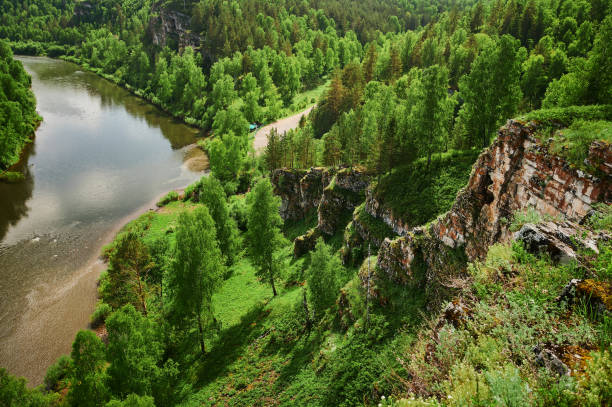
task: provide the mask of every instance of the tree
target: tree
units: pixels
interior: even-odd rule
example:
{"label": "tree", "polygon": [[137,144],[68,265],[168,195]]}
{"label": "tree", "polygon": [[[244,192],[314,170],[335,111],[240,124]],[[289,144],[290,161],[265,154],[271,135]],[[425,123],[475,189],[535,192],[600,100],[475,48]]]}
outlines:
{"label": "tree", "polygon": [[57,405],[58,393],[45,394],[38,389],[40,388],[29,389],[25,378],[18,378],[9,374],[5,369],[0,368],[0,405],[10,407],[45,407]]}
{"label": "tree", "polygon": [[232,131],[212,140],[208,149],[211,174],[224,183],[224,186],[227,193],[234,193],[238,186],[238,177],[246,156],[243,147],[243,142],[242,138],[235,136]]}
{"label": "tree", "polygon": [[176,234],[176,246],[174,260],[172,264],[173,273],[169,284],[172,298],[171,309],[180,323],[184,321],[196,324],[199,333],[198,337],[202,354],[205,355],[204,330],[205,323],[214,321],[212,302],[212,295],[219,286],[224,270],[221,253],[216,238],[216,231],[214,223],[206,206],[199,206],[191,213],[186,211],[180,214]]}
{"label": "tree", "polygon": [[534,107],[538,107],[546,89],[548,82],[548,78],[546,75],[544,64],[544,57],[541,55],[531,55],[523,64],[523,75],[521,79],[521,87],[525,96],[529,102],[530,106]]}
{"label": "tree", "polygon": [[257,275],[261,278],[267,279],[272,289],[274,297],[277,293],[275,286],[275,277],[278,272],[278,263],[275,258],[277,250],[284,242],[279,227],[282,223],[279,213],[280,199],[273,195],[272,185],[266,177],[257,182],[253,189],[247,196],[247,204],[248,208],[247,217],[247,228],[246,237],[249,253],[253,261],[258,268]]}
{"label": "tree", "polygon": [[370,43],[367,50],[364,58],[363,65],[364,78],[366,83],[371,81],[374,77],[374,72],[376,65],[378,56],[377,52],[376,43]]}
{"label": "tree", "polygon": [[110,304],[115,308],[130,303],[136,306],[146,315],[147,313],[147,289],[145,281],[149,273],[155,265],[147,247],[142,241],[137,233],[133,229],[119,235],[119,236],[109,260],[108,275],[108,279],[110,284],[108,291],[113,298],[108,298]]}
{"label": "tree", "polygon": [[199,201],[205,204],[214,222],[216,231],[216,235],[220,250],[225,257],[227,266],[233,264],[237,256],[240,245],[240,238],[235,220],[230,216],[225,193],[220,181],[212,175],[202,177],[199,183],[198,190],[198,197]]}
{"label": "tree", "polygon": [[503,35],[496,44],[487,46],[477,57],[472,66],[472,71],[461,79],[459,86],[461,97],[465,100],[460,112],[461,120],[468,133],[475,138],[474,145],[480,137],[482,147],[487,147],[491,135],[500,122],[514,114],[521,98],[521,93],[519,81],[522,54],[519,50],[517,40],[508,35]]}
{"label": "tree", "polygon": [[412,132],[416,137],[417,146],[424,152],[428,159],[428,167],[431,161],[431,156],[433,152],[440,149],[444,142],[446,135],[446,129],[445,124],[451,111],[447,108],[448,102],[447,103],[448,70],[437,65],[433,65],[423,70],[420,80],[415,80],[413,84],[415,95],[414,99],[416,103],[412,104],[409,121],[411,124]]}
{"label": "tree", "polygon": [[71,357],[73,361],[74,373],[69,389],[68,398],[71,406],[86,407],[90,407],[103,406],[109,397],[109,392],[106,386],[107,376],[105,369],[105,350],[104,345],[94,332],[87,330],[81,330],[77,334],[72,347]]}
{"label": "tree", "polygon": [[322,238],[319,238],[316,243],[315,249],[311,254],[311,263],[307,272],[307,280],[309,296],[316,319],[320,318],[323,312],[332,305],[337,295],[338,290],[337,275],[338,271],[342,269],[342,265],[340,259],[332,253],[330,247],[325,244]]}
{"label": "tree", "polygon": [[154,381],[161,374],[158,365],[163,353],[163,348],[156,325],[134,309],[133,305],[126,305],[109,316],[106,321],[108,336],[107,357],[110,364],[107,370],[110,377],[109,385],[114,394],[123,397],[131,393],[142,395],[151,395]]}

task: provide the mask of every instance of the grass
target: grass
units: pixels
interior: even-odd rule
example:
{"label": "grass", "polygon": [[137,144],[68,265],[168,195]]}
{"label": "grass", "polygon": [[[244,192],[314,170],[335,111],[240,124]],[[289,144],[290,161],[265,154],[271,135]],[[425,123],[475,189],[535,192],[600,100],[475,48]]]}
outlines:
{"label": "grass", "polygon": [[524,121],[535,121],[545,126],[569,126],[576,120],[612,120],[612,105],[591,105],[589,106],[574,106],[563,108],[540,109],[530,112],[525,115],[517,119]]}
{"label": "grass", "polygon": [[285,116],[290,116],[298,113],[315,104],[321,97],[327,89],[331,80],[326,80],[325,82],[318,86],[312,89],[307,90],[299,93],[295,95],[292,103],[285,111]]}
{"label": "grass", "polygon": [[467,184],[472,167],[479,153],[476,149],[462,152],[453,151],[432,157],[432,162],[428,170],[426,160],[419,160],[409,165],[396,168],[381,178],[374,190],[374,197],[381,202],[383,206],[390,209],[394,217],[401,219],[410,226],[415,226],[424,224],[450,209],[455,200],[458,191]]}
{"label": "grass", "polygon": [[603,140],[608,144],[612,143],[612,122],[608,121],[591,121],[577,120],[567,128],[554,132],[551,144],[549,148],[551,152],[566,159],[574,166],[590,173],[596,173],[598,163],[590,163],[588,164],[584,161],[588,158],[589,148],[591,143],[597,140]]}

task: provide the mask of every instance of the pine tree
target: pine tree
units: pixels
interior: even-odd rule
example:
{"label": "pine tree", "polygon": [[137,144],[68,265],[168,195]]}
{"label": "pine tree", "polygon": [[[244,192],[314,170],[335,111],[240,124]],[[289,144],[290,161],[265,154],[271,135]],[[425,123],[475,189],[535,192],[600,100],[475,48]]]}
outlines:
{"label": "pine tree", "polygon": [[522,57],[518,47],[517,40],[508,35],[503,35],[497,43],[487,46],[474,61],[470,74],[463,77],[459,85],[460,93],[464,101],[460,114],[462,122],[469,134],[476,138],[475,145],[480,138],[482,147],[487,147],[491,135],[501,122],[510,117],[516,112],[521,96],[519,81],[521,62]]}

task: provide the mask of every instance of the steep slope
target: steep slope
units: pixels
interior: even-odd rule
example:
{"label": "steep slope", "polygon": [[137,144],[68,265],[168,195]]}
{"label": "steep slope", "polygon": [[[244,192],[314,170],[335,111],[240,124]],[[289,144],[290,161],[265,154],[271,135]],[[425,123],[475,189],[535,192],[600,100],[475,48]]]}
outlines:
{"label": "steep slope", "polygon": [[533,122],[528,123],[512,120],[499,130],[497,139],[492,146],[482,153],[473,168],[472,175],[466,188],[459,193],[451,210],[436,221],[426,226],[414,228],[404,236],[394,240],[386,239],[381,246],[378,258],[378,268],[399,283],[412,279],[416,267],[426,269],[425,284],[432,302],[445,297],[439,291],[464,270],[466,261],[472,261],[484,258],[490,246],[496,243],[509,241],[513,235],[509,224],[514,213],[531,208],[551,219],[565,219],[570,229],[586,217],[595,202],[612,203],[612,181],[609,169],[610,145],[602,154],[600,142],[591,149],[591,161],[609,160],[599,164],[603,171],[601,178],[571,167],[566,160],[550,154],[545,144],[537,140],[537,133],[544,127]]}

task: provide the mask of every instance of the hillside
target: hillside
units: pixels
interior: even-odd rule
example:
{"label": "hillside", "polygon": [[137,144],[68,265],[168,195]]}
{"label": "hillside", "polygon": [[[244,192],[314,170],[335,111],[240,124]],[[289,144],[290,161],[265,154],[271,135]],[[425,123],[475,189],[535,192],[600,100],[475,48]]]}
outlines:
{"label": "hillside", "polygon": [[[99,302],[88,329],[77,333],[71,352],[48,368],[44,386],[34,389],[0,369],[0,401],[12,406],[198,406],[202,405],[397,406],[596,406],[612,404],[612,299],[612,69],[608,43],[612,41],[611,5],[596,1],[331,1],[115,1],[30,4],[21,14],[31,23],[27,31],[6,14],[0,36],[9,38],[15,50],[64,58],[122,86],[181,120],[205,130],[196,145],[208,154],[211,172],[181,191],[171,191],[151,210],[124,226],[102,253],[106,268],[98,285]],[[312,111],[286,132],[269,131],[264,149],[254,150],[252,129],[311,107]],[[0,0],[1,10],[14,10],[14,4]]]}

